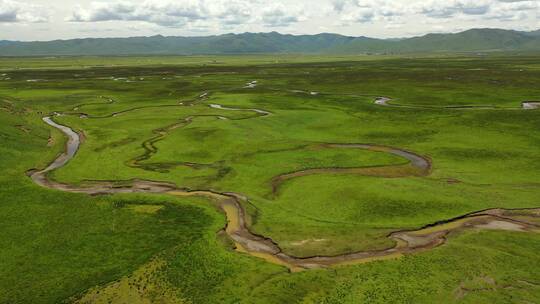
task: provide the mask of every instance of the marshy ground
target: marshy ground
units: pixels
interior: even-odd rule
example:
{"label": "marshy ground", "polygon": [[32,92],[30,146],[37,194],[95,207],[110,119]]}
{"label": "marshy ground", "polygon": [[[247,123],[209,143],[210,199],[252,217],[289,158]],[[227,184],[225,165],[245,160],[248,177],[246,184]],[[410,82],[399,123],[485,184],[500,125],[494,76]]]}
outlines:
{"label": "marshy ground", "polygon": [[5,79],[0,81],[0,103],[3,183],[0,210],[2,232],[0,303],[78,301],[86,304],[113,301],[183,303],[253,303],[462,302],[486,303],[533,302],[540,296],[539,257],[540,193],[540,111],[528,106],[540,98],[538,57],[365,58],[281,57],[278,61],[262,56],[240,62],[236,57],[225,58],[218,64],[209,64],[206,58],[161,58],[142,63],[136,58],[114,67],[91,67],[96,59],[3,60]]}

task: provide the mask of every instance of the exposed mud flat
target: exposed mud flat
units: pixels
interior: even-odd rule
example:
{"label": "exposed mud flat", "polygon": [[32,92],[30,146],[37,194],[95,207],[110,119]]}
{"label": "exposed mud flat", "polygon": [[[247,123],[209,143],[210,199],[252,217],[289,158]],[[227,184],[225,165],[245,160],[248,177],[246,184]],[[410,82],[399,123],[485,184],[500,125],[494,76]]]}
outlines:
{"label": "exposed mud flat", "polygon": [[469,105],[441,105],[443,106],[435,105],[406,105],[392,104],[388,103],[393,99],[386,97],[377,97],[373,103],[377,105],[391,107],[409,108],[428,109],[464,109],[462,110],[471,109],[497,109],[501,110],[506,109],[510,110],[513,109],[520,109],[529,110],[536,109],[540,108],[540,101],[528,101],[522,102],[520,108],[516,107],[501,107],[493,105],[477,105],[473,104]]}
{"label": "exposed mud flat", "polygon": [[387,103],[392,99],[385,97],[377,97],[374,102],[375,104],[383,106],[391,106]]}
{"label": "exposed mud flat", "polygon": [[243,88],[255,88],[257,86],[258,82],[259,81],[253,80],[255,81],[252,81],[246,84]]}
{"label": "exposed mud flat", "polygon": [[[287,92],[298,94],[305,94],[313,96],[316,96],[322,93],[315,91],[309,91],[299,90],[293,89],[295,90],[287,90]],[[274,89],[277,90],[279,91],[279,89]]]}
{"label": "exposed mud flat", "polygon": [[231,111],[252,111],[261,114],[266,115],[264,116],[273,114],[272,113],[265,110],[252,108],[239,108],[225,107],[221,105],[217,104],[210,104],[209,107],[216,109],[226,110]]}
{"label": "exposed mud flat", "polygon": [[522,104],[522,108],[524,109],[528,109],[528,110],[532,109],[536,109],[540,108],[540,102],[523,102]]}
{"label": "exposed mud flat", "polygon": [[499,220],[494,220],[490,222],[485,224],[479,224],[475,226],[477,228],[489,230],[497,230],[518,231],[525,231],[522,224],[511,222]]}
{"label": "exposed mud flat", "polygon": [[325,239],[308,239],[299,241],[293,242],[291,242],[291,245],[294,246],[302,246],[306,244],[313,243],[318,243],[328,241]]}
{"label": "exposed mud flat", "polygon": [[[538,232],[540,227],[534,223],[540,216],[540,208],[519,210],[491,209],[473,213],[436,223],[417,230],[393,232],[387,236],[395,241],[394,247],[383,250],[354,252],[335,256],[318,256],[301,258],[285,254],[276,242],[269,238],[251,233],[247,223],[247,215],[243,205],[249,202],[245,195],[229,192],[220,193],[209,190],[192,191],[180,188],[170,183],[142,180],[120,181],[95,181],[79,186],[75,186],[56,182],[49,179],[47,173],[64,166],[74,157],[81,143],[80,135],[69,127],[57,124],[49,117],[45,117],[42,121],[60,130],[68,137],[65,151],[47,167],[42,170],[32,170],[27,173],[36,184],[49,188],[70,192],[92,194],[132,193],[136,192],[153,193],[166,193],[178,196],[201,196],[213,199],[224,212],[228,222],[224,230],[229,237],[234,241],[237,251],[246,253],[264,259],[269,262],[285,266],[292,271],[314,268],[361,263],[394,258],[434,248],[445,243],[450,233],[465,229],[480,229],[528,232]],[[411,152],[394,148],[360,144],[327,144],[327,148],[351,148],[368,149],[390,153],[401,156],[409,160],[407,174],[429,174],[432,163],[426,158]],[[384,171],[379,171],[379,176],[386,177]],[[341,170],[320,168],[312,170]],[[310,170],[304,170],[301,174],[307,175]],[[394,169],[392,173],[387,175],[396,174]]]}

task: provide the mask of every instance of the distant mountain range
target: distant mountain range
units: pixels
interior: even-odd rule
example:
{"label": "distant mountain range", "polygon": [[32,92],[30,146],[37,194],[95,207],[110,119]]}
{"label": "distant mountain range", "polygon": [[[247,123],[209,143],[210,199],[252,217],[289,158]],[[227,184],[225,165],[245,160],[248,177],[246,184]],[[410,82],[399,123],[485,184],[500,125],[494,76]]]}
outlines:
{"label": "distant mountain range", "polygon": [[162,36],[121,38],[91,38],[81,39],[25,42],[0,40],[0,56],[44,56],[67,55],[178,55],[233,54],[290,53],[329,54],[392,53],[463,52],[524,51],[540,51],[540,30],[529,32],[495,29],[472,29],[463,32],[452,34],[430,34],[418,37],[399,39],[379,39],[364,37],[353,37],[336,34],[298,35],[281,34],[276,32],[263,33],[226,34],[217,36],[195,37],[166,37]]}

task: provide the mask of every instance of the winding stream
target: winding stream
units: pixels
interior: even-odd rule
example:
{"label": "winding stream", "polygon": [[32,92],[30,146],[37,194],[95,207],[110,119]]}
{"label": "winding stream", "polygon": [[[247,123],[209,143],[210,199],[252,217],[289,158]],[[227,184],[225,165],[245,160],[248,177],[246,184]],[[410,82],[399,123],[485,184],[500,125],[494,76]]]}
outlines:
{"label": "winding stream", "polygon": [[501,107],[493,105],[448,105],[444,106],[430,105],[404,105],[389,103],[393,99],[386,97],[377,97],[374,102],[374,104],[382,106],[391,107],[407,108],[428,109],[501,109],[501,110],[505,109],[516,110],[514,109],[531,110],[540,108],[540,101],[525,101],[521,103],[521,107]]}
{"label": "winding stream", "polygon": [[[473,213],[429,225],[417,230],[407,231],[397,231],[386,236],[395,241],[395,246],[382,250],[354,252],[335,256],[318,256],[303,258],[295,257],[284,253],[276,242],[269,238],[252,233],[246,222],[246,212],[242,205],[249,202],[244,195],[231,192],[220,193],[209,190],[187,190],[170,183],[136,179],[129,181],[97,181],[78,186],[60,183],[49,179],[48,173],[65,165],[76,155],[81,143],[80,135],[69,127],[58,124],[50,117],[44,117],[42,121],[64,133],[68,138],[65,151],[43,170],[29,170],[28,174],[36,184],[48,188],[77,193],[95,194],[129,193],[139,192],[150,193],[165,193],[177,196],[201,196],[210,198],[216,201],[225,214],[228,222],[225,231],[235,244],[236,250],[264,259],[269,262],[285,266],[292,271],[346,264],[362,263],[378,260],[393,258],[434,248],[446,242],[449,233],[466,228],[523,231],[538,231],[538,227],[533,218],[540,218],[540,209],[522,209],[518,215],[517,210],[491,209]],[[304,175],[339,171],[344,173],[367,174],[364,169],[377,170],[376,176],[386,177],[399,176],[420,176],[429,174],[431,167],[429,159],[411,152],[393,148],[361,144],[326,144],[326,148],[348,148],[367,149],[395,154],[409,161],[405,168],[390,166],[367,168],[324,168],[304,170],[275,177],[282,182],[291,178]],[[271,112],[259,110],[266,115]],[[221,109],[236,110],[236,109],[220,107]]]}
{"label": "winding stream", "polygon": [[329,173],[334,174],[355,174],[367,176],[393,178],[415,176],[427,176],[431,171],[431,162],[427,157],[421,156],[411,152],[395,148],[377,145],[361,144],[321,144],[319,148],[331,148],[354,149],[358,149],[389,153],[406,159],[409,163],[402,165],[391,165],[364,167],[342,168],[313,168],[282,174],[274,177],[271,182],[273,196],[277,195],[280,185],[289,180],[295,178],[309,175]]}
{"label": "winding stream", "polygon": [[273,113],[264,110],[258,109],[253,109],[235,108],[225,107],[221,105],[217,104],[210,104],[209,107],[217,109],[233,111],[252,111],[261,114],[266,115],[264,116],[269,115]]}

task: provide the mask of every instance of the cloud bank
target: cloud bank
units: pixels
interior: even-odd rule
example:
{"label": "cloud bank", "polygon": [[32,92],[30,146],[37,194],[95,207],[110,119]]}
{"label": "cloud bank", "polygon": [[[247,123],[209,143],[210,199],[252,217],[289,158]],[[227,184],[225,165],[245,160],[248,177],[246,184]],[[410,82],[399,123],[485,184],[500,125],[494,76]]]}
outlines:
{"label": "cloud bank", "polygon": [[260,23],[272,27],[283,27],[306,19],[302,16],[301,9],[288,7],[280,3],[269,5],[262,5],[262,2],[241,0],[198,0],[170,1],[147,0],[139,2],[122,1],[102,2],[93,2],[87,7],[78,6],[66,20],[73,22],[131,21],[140,21],[167,27],[181,27],[190,24],[203,21],[226,26],[255,23]]}
{"label": "cloud bank", "polygon": [[[319,18],[320,14],[309,14],[308,5],[291,4],[286,2],[273,2],[269,5],[264,1],[234,0],[185,0],[181,1],[161,0],[146,0],[141,2],[122,1],[92,2],[90,6],[76,8],[67,20],[74,22],[131,21],[140,21],[154,24],[160,26],[179,27],[194,23],[206,22],[229,28],[234,25],[259,24],[269,27],[284,27],[313,18]],[[404,23],[404,19],[413,17],[425,19],[429,23],[429,19],[475,18],[487,20],[512,21],[525,19],[531,15],[537,16],[539,8],[539,0],[424,0],[420,1],[388,0],[334,0],[330,1],[320,1],[319,12],[325,11],[329,14],[334,14],[341,25],[383,22],[387,25]]]}
{"label": "cloud bank", "polygon": [[49,14],[44,7],[23,2],[8,0],[0,0],[0,23],[36,23],[47,22],[49,19]]}
{"label": "cloud bank", "polygon": [[232,32],[254,32],[277,31],[296,34],[312,34],[326,31],[356,36],[399,37],[424,34],[430,32],[450,32],[477,27],[493,27],[529,30],[540,28],[540,0],[294,0],[107,0],[4,0],[0,0],[0,25],[17,31],[0,31],[0,40],[11,36],[34,37],[38,39],[89,36],[126,36],[159,34],[170,35],[205,35]]}

